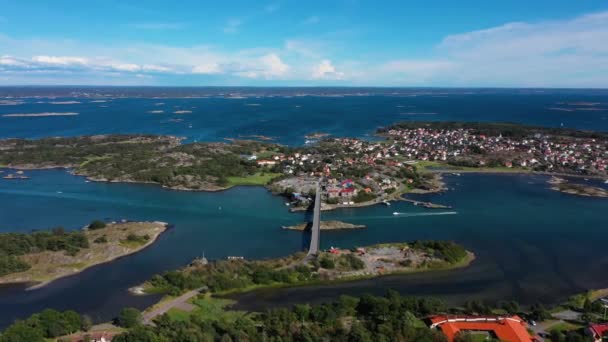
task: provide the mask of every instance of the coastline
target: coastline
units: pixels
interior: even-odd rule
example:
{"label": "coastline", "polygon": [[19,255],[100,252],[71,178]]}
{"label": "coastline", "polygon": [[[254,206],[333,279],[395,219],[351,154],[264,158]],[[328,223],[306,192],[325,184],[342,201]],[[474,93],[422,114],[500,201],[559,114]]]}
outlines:
{"label": "coastline", "polygon": [[[29,279],[22,279],[17,278],[31,270],[21,272],[8,274],[4,276],[0,277],[0,286],[21,285],[25,285],[25,291],[39,289],[59,279],[75,275],[96,266],[111,262],[140,252],[154,244],[162,234],[170,228],[169,224],[165,222],[155,221],[149,221],[147,222],[129,222],[132,224],[154,224],[153,230],[158,230],[144,243],[133,248],[129,248],[121,253],[89,262],[80,262],[78,266],[70,269],[66,269],[62,272],[54,275],[48,279],[37,279],[33,276]],[[117,223],[116,225],[130,224],[128,223]],[[48,251],[43,253],[50,254]],[[51,252],[54,253],[63,253],[61,252]],[[85,251],[87,254],[91,251]]]}

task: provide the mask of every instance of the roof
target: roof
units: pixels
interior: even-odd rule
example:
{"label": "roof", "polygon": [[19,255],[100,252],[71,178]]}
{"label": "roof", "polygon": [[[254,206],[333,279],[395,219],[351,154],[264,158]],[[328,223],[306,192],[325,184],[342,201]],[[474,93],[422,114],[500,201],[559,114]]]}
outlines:
{"label": "roof", "polygon": [[518,316],[503,317],[497,316],[447,316],[444,315],[431,317],[431,328],[439,328],[446,336],[449,341],[453,341],[457,333],[461,331],[484,331],[493,332],[496,337],[502,341],[511,342],[529,342],[533,341],[527,330],[527,325],[525,321]]}
{"label": "roof", "polygon": [[591,324],[589,327],[590,331],[596,336],[598,337],[602,337],[608,330],[608,323],[604,323],[602,324]]}

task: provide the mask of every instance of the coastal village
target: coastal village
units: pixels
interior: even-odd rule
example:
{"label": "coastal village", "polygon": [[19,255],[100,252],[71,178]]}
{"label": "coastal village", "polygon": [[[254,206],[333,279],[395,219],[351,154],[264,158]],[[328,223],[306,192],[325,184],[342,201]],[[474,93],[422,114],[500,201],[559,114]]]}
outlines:
{"label": "coastal village", "polygon": [[296,149],[291,153],[278,153],[259,159],[255,155],[248,157],[260,167],[283,175],[271,185],[274,191],[289,194],[297,205],[305,206],[309,204],[317,179],[323,177],[323,200],[325,209],[343,206],[357,206],[378,203],[397,198],[407,191],[441,191],[443,187],[438,174],[427,172],[427,168],[489,171],[496,170],[518,172],[537,172],[594,177],[608,177],[608,139],[602,137],[558,135],[532,131],[526,135],[519,137],[483,134],[472,128],[458,128],[450,129],[429,127],[401,128],[397,125],[382,131],[381,135],[387,140],[371,141],[349,138],[332,138],[323,140],[314,145]]}

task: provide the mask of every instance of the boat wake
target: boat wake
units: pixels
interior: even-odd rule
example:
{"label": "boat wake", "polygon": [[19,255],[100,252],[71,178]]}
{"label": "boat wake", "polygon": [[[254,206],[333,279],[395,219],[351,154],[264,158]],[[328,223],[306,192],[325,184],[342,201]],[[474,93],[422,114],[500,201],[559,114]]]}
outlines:
{"label": "boat wake", "polygon": [[431,216],[450,215],[454,215],[459,213],[455,211],[448,211],[446,212],[442,212],[422,213],[417,213],[397,212],[393,212],[393,216],[402,217],[408,217],[427,216]]}

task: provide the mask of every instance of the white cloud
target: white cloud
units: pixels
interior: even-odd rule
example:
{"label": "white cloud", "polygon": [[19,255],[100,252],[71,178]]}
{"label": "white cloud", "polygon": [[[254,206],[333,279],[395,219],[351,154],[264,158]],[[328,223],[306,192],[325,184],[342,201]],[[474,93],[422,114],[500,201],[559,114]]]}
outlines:
{"label": "white cloud", "polygon": [[173,71],[171,68],[159,65],[147,64],[146,64],[141,67],[141,68],[143,71],[152,72],[164,72],[164,73]]}
{"label": "white cloud", "polygon": [[71,65],[86,65],[88,62],[86,58],[69,56],[50,56],[42,55],[40,56],[36,56],[32,57],[32,62],[42,63],[52,65],[68,66]]}
{"label": "white cloud", "polygon": [[239,19],[229,19],[223,28],[223,32],[226,33],[237,33],[242,23]]}
{"label": "white cloud", "polygon": [[498,86],[563,87],[576,86],[605,87],[608,83],[608,44],[604,43],[608,41],[608,11],[559,21],[545,21],[533,23],[515,22],[486,29],[446,36],[437,46],[434,58],[413,60],[407,59],[387,62],[376,68],[372,67],[370,73],[375,73],[380,77],[384,77],[394,83],[407,84],[423,84],[465,86]]}
{"label": "white cloud", "polygon": [[260,60],[265,68],[264,76],[268,77],[275,77],[284,75],[289,71],[289,66],[282,61],[278,55],[273,53],[264,56],[260,58]]}
{"label": "white cloud", "polygon": [[141,70],[142,69],[139,65],[135,64],[113,64],[112,63],[111,68],[116,70],[118,71],[137,72]]}
{"label": "white cloud", "polygon": [[5,66],[14,66],[23,67],[27,65],[25,62],[18,59],[14,58],[10,56],[1,56],[0,59],[0,66],[4,65]]}
{"label": "white cloud", "polygon": [[337,71],[330,60],[322,60],[320,63],[313,67],[312,74],[312,79],[343,79],[344,73]]}
{"label": "white cloud", "polygon": [[[211,79],[239,84],[238,77],[309,84],[331,80],[340,84],[425,86],[525,86],[606,87],[608,81],[608,17],[607,11],[576,17],[569,20],[508,23],[494,27],[446,36],[424,55],[417,51],[415,59],[405,54],[388,59],[368,59],[350,60],[339,57],[352,42],[342,39],[299,37],[295,39],[286,39],[282,45],[242,49],[232,49],[206,45],[176,46],[136,42],[105,44],[64,39],[16,39],[0,34],[0,46],[3,54],[0,58],[0,72],[4,80],[10,77],[20,77],[24,82],[30,80],[34,83],[64,83],[70,80],[80,83],[110,82],[124,80],[126,84],[142,75],[151,76],[145,80],[159,80],[163,77],[177,76],[199,80],[207,76]],[[228,32],[237,32],[242,22],[236,19],[227,23]]]}
{"label": "white cloud", "polygon": [[204,64],[195,66],[192,70],[193,73],[198,74],[217,74],[221,72],[220,66],[218,64],[212,63],[210,64]]}

